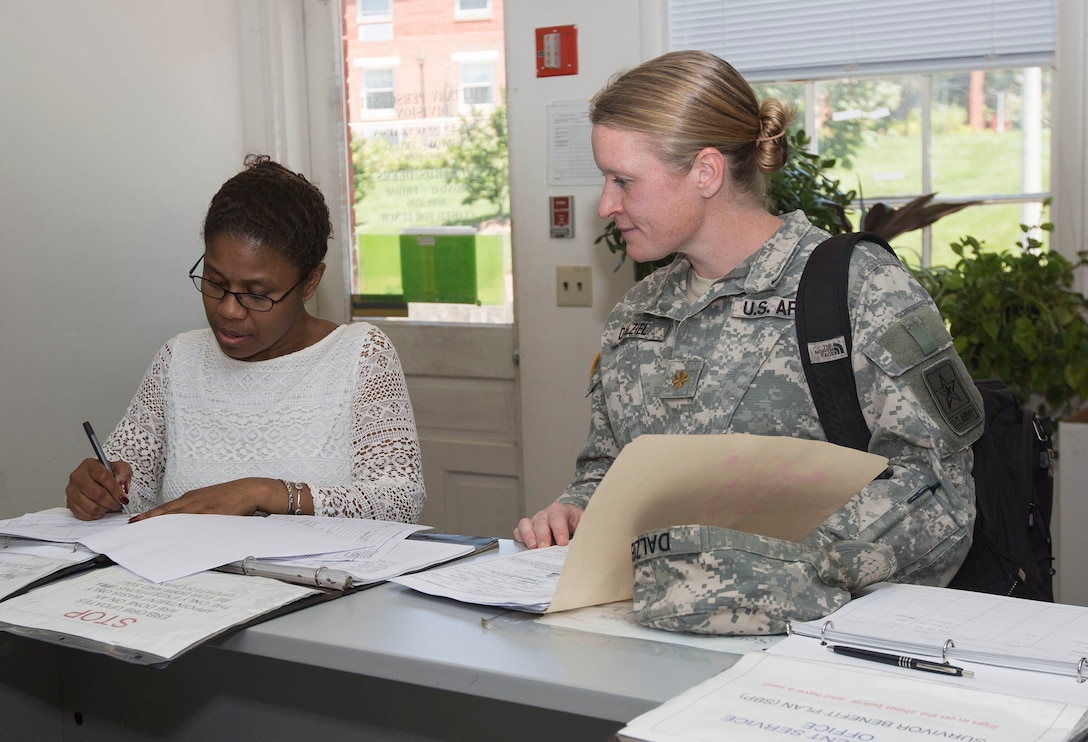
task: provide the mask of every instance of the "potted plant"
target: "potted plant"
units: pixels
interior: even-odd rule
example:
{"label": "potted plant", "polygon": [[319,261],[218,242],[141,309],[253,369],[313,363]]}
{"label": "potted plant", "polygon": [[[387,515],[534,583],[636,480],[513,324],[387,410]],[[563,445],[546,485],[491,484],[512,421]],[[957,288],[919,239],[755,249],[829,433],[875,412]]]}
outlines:
{"label": "potted plant", "polygon": [[[1026,404],[1042,415],[1057,418],[1077,409],[1088,399],[1088,300],[1073,287],[1077,269],[1088,264],[1088,252],[1082,251],[1074,262],[1057,252],[1045,249],[1032,228],[1022,224],[1023,239],[1014,249],[984,250],[981,241],[968,235],[950,245],[958,259],[955,265],[911,269],[933,298],[949,326],[956,348],[975,379],[1000,378]],[[1049,222],[1037,227],[1047,233],[1054,228]]]}

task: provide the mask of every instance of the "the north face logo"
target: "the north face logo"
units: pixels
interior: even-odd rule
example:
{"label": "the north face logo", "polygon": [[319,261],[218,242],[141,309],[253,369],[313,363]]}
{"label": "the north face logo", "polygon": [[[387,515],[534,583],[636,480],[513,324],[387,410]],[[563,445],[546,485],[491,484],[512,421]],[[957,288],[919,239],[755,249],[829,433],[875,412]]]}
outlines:
{"label": "the north face logo", "polygon": [[808,344],[808,348],[809,358],[812,363],[820,363],[834,361],[839,359],[848,357],[846,349],[845,338],[841,336],[827,340]]}

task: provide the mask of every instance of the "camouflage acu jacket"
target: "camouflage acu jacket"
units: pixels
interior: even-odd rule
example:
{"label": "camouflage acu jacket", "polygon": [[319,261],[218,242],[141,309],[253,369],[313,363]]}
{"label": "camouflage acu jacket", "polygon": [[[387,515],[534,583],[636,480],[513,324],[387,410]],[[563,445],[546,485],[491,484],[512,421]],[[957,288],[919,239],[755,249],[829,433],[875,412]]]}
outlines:
{"label": "camouflage acu jacket", "polygon": [[[713,574],[712,588],[701,587],[666,562],[659,576],[641,571],[636,579],[636,609],[642,622],[676,630],[746,633],[784,630],[786,620],[819,618],[848,601],[850,594],[880,579],[942,585],[952,578],[969,548],[974,514],[971,444],[981,433],[981,424],[960,436],[940,416],[939,390],[928,388],[923,373],[937,364],[948,364],[960,389],[981,409],[981,403],[931,298],[895,258],[879,247],[862,243],[852,257],[849,284],[855,378],[865,417],[873,434],[870,450],[889,459],[890,477],[874,480],[799,545],[729,531],[731,549],[716,554],[706,571]],[[811,225],[801,212],[793,212],[763,246],[690,306],[687,299],[690,263],[682,256],[633,287],[611,313],[602,336],[601,354],[589,385],[592,408],[589,438],[577,461],[576,477],[559,500],[584,507],[622,447],[643,433],[684,434],[742,433],[825,440],[801,367],[793,318],[795,294],[807,255],[827,234]],[[695,557],[676,556],[690,568]],[[916,342],[920,330],[931,342]]]}

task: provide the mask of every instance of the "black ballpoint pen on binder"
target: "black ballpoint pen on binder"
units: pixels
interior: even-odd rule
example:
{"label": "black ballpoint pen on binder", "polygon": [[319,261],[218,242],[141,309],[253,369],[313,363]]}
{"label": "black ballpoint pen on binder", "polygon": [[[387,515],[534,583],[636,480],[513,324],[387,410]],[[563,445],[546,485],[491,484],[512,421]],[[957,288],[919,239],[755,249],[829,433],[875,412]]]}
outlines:
{"label": "black ballpoint pen on binder", "polygon": [[973,677],[973,672],[952,665],[915,658],[878,652],[847,646],[836,645],[828,647],[834,653],[858,659],[899,666],[908,669],[959,677]]}
{"label": "black ballpoint pen on binder", "polygon": [[[98,459],[112,475],[112,468],[105,453],[100,444],[90,423],[85,421],[83,427]],[[129,508],[124,503],[120,503],[122,509],[125,514],[130,514]]]}

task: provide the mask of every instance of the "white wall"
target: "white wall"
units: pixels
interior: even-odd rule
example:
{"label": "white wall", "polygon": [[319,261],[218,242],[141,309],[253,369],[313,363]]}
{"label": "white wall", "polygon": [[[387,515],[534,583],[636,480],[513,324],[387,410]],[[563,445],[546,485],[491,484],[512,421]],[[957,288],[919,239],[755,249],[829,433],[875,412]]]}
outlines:
{"label": "white wall", "polygon": [[[600,186],[549,186],[546,181],[547,104],[554,102],[586,101],[616,72],[663,51],[662,1],[596,0],[591,4],[580,0],[505,0],[508,115],[510,146],[512,236],[520,373],[525,513],[532,513],[554,500],[572,477],[576,455],[584,443],[588,429],[588,401],[584,396],[588,385],[590,365],[599,347],[600,331],[611,308],[634,282],[632,265],[627,263],[614,273],[615,257],[602,245],[592,244],[605,224],[596,216]],[[577,75],[537,78],[534,52],[536,27],[573,24],[577,26],[579,71]],[[555,270],[560,265],[591,265],[593,272],[593,306],[589,308],[555,307]],[[548,197],[574,195],[575,239],[550,239],[548,225]]]}
{"label": "white wall", "polygon": [[[298,107],[316,86],[313,80],[299,84],[302,31],[300,0],[96,0],[92,3],[0,1],[0,205],[0,518],[63,504],[67,473],[91,451],[80,424],[89,419],[105,437],[123,413],[155,351],[171,334],[205,325],[201,304],[185,273],[202,252],[201,225],[208,202],[221,183],[240,169],[246,152],[262,150],[307,173],[317,171],[335,211],[344,191],[336,165],[314,154]],[[346,318],[341,250],[330,248],[330,268],[321,290],[330,296],[325,316]]]}
{"label": "white wall", "polygon": [[68,471],[91,451],[80,424],[89,419],[105,435],[118,420],[157,348],[171,334],[203,324],[203,313],[184,274],[201,253],[200,228],[204,210],[218,185],[241,165],[242,146],[235,5],[208,0],[179,3],[101,0],[91,3],[37,3],[3,0],[0,8],[0,180],[0,380],[0,516],[63,504]]}
{"label": "white wall", "polygon": [[[329,201],[342,201],[340,174],[320,154],[314,139],[330,138],[335,119],[307,139],[299,108],[322,96],[320,75],[307,78],[308,89],[291,76],[304,43],[298,0],[163,0],[97,0],[93,3],[0,1],[0,202],[0,343],[0,518],[62,503],[67,472],[90,451],[79,424],[89,418],[104,436],[120,416],[157,348],[171,334],[205,324],[185,272],[200,253],[200,222],[218,184],[238,170],[246,151],[266,151],[307,173],[320,172]],[[587,410],[583,394],[604,317],[633,279],[630,264],[613,274],[614,256],[592,242],[603,224],[595,217],[597,187],[549,189],[544,182],[545,104],[551,100],[588,99],[614,71],[660,51],[662,24],[641,22],[664,6],[661,0],[604,0],[595,3],[507,1],[508,34],[516,273],[518,287],[527,511],[550,502],[565,485],[586,432]],[[580,75],[539,80],[535,78],[533,28],[558,22],[579,25]],[[554,306],[554,269],[561,264],[593,265],[595,306],[589,309],[559,309]],[[576,195],[576,240],[549,240],[545,220],[547,196],[568,193]],[[322,283],[321,314],[342,322],[345,312],[342,274]]]}

